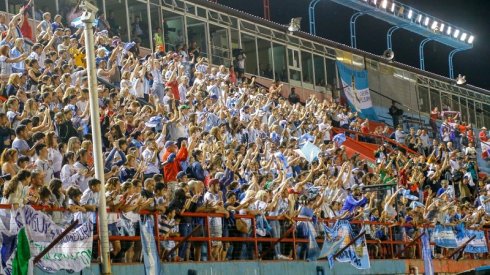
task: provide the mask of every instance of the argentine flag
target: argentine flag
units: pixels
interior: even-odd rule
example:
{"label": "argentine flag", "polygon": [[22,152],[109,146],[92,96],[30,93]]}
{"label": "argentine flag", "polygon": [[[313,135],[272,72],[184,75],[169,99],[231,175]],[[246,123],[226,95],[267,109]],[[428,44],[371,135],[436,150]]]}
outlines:
{"label": "argentine flag", "polygon": [[[84,27],[84,23],[82,22],[81,17],[78,17],[73,19],[70,25],[75,28],[80,28]],[[93,25],[96,26],[98,25],[98,21],[96,18]]]}

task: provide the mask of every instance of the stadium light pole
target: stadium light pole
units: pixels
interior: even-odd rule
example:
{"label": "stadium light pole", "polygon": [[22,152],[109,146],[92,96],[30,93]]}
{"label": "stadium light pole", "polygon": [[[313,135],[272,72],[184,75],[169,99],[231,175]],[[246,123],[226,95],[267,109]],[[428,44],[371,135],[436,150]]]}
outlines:
{"label": "stadium light pole", "polygon": [[89,85],[89,100],[90,114],[92,133],[93,152],[94,158],[95,178],[101,181],[99,196],[98,212],[99,216],[98,222],[99,230],[99,239],[101,243],[101,252],[102,274],[111,274],[110,256],[110,248],[109,243],[105,193],[104,170],[102,151],[101,131],[99,117],[99,108],[96,73],[95,58],[95,47],[93,30],[93,26],[98,8],[86,1],[82,0],[79,7],[84,10],[81,19],[84,24],[84,28],[87,68],[88,81]]}

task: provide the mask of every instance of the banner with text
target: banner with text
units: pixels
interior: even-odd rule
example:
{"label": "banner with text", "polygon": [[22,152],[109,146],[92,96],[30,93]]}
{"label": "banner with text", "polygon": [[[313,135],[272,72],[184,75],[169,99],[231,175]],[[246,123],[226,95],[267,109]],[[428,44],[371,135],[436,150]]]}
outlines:
{"label": "banner with text", "polygon": [[[38,267],[48,272],[55,272],[59,270],[66,270],[72,272],[78,272],[90,266],[92,256],[93,234],[93,224],[90,222],[86,222],[81,225],[70,232],[44,256],[37,264]],[[30,246],[30,252],[32,257],[38,255],[58,236],[65,230],[52,221],[51,217],[40,211],[35,210],[29,206],[25,206],[15,211],[10,211],[13,222],[11,222],[10,228],[14,227],[18,228],[25,227]],[[9,232],[1,232],[3,237],[2,244],[2,252],[8,247],[8,241],[12,244],[11,238],[14,232],[10,229]],[[4,257],[7,255],[2,253],[2,264],[8,261],[13,255],[9,253],[9,257]],[[13,251],[12,245],[9,248]]]}
{"label": "banner with text", "polygon": [[436,225],[435,229],[432,235],[432,239],[437,246],[448,248],[455,248],[459,247],[465,243],[473,236],[476,236],[472,241],[468,243],[463,252],[470,253],[487,253],[488,251],[487,243],[486,241],[484,232],[482,231],[466,229],[461,227],[460,226],[456,232],[455,228],[450,226]]}
{"label": "banner with text", "polygon": [[330,228],[324,225],[325,237],[323,246],[319,258],[327,258],[331,269],[333,266],[335,259],[341,262],[349,262],[358,269],[370,269],[370,261],[366,241],[364,236],[360,238],[341,253],[334,259],[334,256],[354,239],[353,232],[349,221],[345,220],[338,220],[334,226]]}
{"label": "banner with text", "polygon": [[353,112],[355,111],[358,112],[360,117],[367,118],[371,120],[377,120],[377,116],[373,107],[368,83],[368,74],[367,70],[355,70],[350,68],[341,62],[337,61],[337,65],[341,81],[341,84],[345,95],[348,101],[349,105]]}

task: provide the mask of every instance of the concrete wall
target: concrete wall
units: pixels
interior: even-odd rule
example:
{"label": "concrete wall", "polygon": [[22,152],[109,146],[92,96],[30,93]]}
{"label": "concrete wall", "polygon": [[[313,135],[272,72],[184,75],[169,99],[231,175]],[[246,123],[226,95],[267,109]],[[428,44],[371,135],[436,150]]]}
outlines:
{"label": "concrete wall", "polygon": [[[371,262],[371,268],[367,270],[357,270],[348,263],[340,263],[336,262],[333,269],[329,269],[328,265],[326,261],[311,262],[269,261],[260,262],[256,261],[219,262],[213,263],[194,263],[190,262],[182,263],[167,263],[163,264],[163,274],[180,275],[188,274],[188,270],[195,270],[197,275],[303,275],[324,275],[328,274],[336,275],[371,274],[409,274],[411,265],[418,267],[419,274],[423,274],[423,261],[419,260],[376,260]],[[437,274],[452,274],[482,266],[490,265],[490,260],[470,260],[452,261],[434,260],[434,269]],[[115,264],[111,267],[114,275],[139,275],[145,273],[143,264],[137,264],[127,265],[121,264]],[[96,275],[100,274],[99,265],[92,265],[91,268],[83,271],[78,274],[87,274]],[[34,274],[39,275],[49,274],[37,269]],[[57,272],[56,275],[67,275],[74,273],[61,272]],[[318,267],[324,271],[317,272]]]}

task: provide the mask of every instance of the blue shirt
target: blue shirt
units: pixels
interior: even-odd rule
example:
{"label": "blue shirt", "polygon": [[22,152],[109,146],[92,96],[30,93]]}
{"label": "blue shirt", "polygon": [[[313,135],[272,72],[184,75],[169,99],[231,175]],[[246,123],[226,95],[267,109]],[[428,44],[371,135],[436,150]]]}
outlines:
{"label": "blue shirt", "polygon": [[346,199],[341,211],[342,212],[349,211],[347,212],[353,213],[356,209],[358,207],[364,207],[367,202],[367,198],[363,197],[362,199],[358,200],[355,199],[351,193]]}

